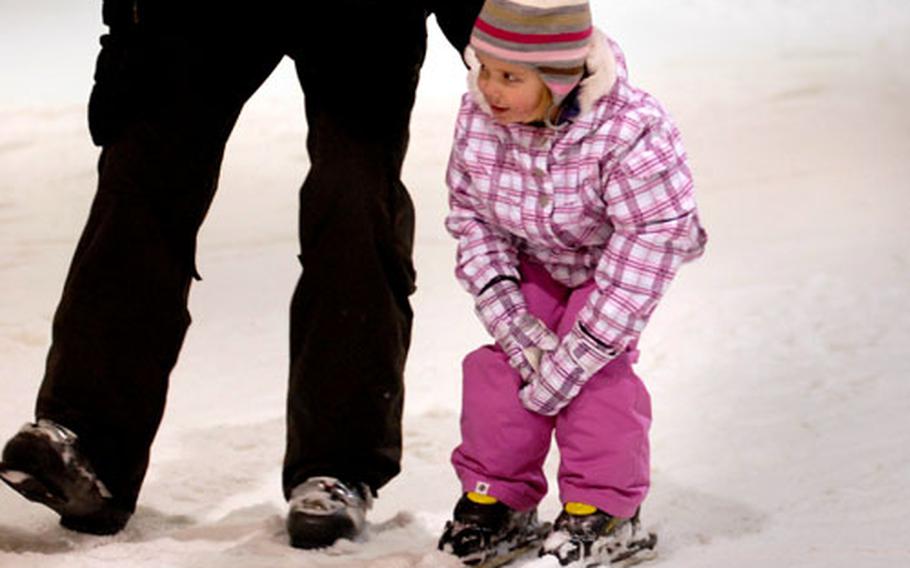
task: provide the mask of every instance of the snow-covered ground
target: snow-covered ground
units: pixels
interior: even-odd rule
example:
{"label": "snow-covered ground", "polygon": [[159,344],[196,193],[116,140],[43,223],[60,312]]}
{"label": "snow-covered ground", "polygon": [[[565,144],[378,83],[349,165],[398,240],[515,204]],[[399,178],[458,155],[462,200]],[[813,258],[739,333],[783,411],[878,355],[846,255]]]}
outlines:
{"label": "snow-covered ground", "polygon": [[[662,536],[656,567],[901,567],[910,565],[910,314],[910,182],[910,5],[904,0],[661,0],[594,1],[596,20],[625,46],[634,79],[664,100],[681,125],[699,182],[700,207],[711,238],[707,256],[682,271],[644,336],[639,371],[653,392],[653,491],[644,508],[644,521]],[[323,554],[286,547],[279,476],[283,439],[287,307],[297,270],[295,235],[296,190],[306,169],[301,99],[286,63],[248,106],[230,142],[220,191],[200,239],[199,264],[205,280],[193,287],[193,319],[138,510],[125,532],[112,538],[87,537],[60,529],[53,514],[0,487],[0,567],[435,567],[452,565],[432,549],[459,490],[447,461],[458,436],[459,366],[462,355],[486,339],[452,273],[453,244],[441,227],[446,205],[443,172],[463,75],[457,58],[434,29],[404,177],[418,208],[416,321],[407,377],[404,472],[380,494],[367,541],[341,544]],[[29,419],[49,340],[50,319],[93,192],[96,151],[88,141],[83,108],[90,81],[101,2],[0,0],[0,439]],[[551,495],[542,505],[542,516],[554,517],[559,505]]]}

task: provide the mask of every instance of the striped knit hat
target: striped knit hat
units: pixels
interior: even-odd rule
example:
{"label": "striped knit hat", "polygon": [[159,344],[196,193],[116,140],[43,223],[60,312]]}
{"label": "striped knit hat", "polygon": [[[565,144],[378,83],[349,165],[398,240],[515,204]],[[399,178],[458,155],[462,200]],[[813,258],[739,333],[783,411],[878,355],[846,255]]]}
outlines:
{"label": "striped knit hat", "polygon": [[486,0],[474,26],[470,44],[476,51],[508,62],[532,67],[537,71],[551,92],[554,106],[558,105],[581,80],[593,30],[590,9],[588,0]]}

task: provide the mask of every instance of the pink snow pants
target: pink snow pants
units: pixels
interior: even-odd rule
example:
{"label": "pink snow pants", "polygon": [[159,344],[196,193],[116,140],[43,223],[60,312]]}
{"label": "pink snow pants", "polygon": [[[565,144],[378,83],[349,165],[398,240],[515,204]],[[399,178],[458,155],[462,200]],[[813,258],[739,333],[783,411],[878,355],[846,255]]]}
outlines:
{"label": "pink snow pants", "polygon": [[[650,484],[649,444],[648,433],[651,421],[650,397],[643,383],[630,367],[639,354],[633,346],[592,377],[575,399],[556,416],[548,417],[525,410],[517,396],[523,380],[510,365],[504,352],[496,345],[488,345],[470,353],[463,361],[463,404],[461,418],[462,443],[453,452],[452,461],[464,491],[475,491],[493,496],[515,509],[526,510],[536,506],[547,492],[547,481],[542,469],[554,430],[561,458],[558,476],[561,503],[580,502],[592,505],[615,516],[631,517],[644,499]],[[552,279],[543,267],[523,260],[520,267],[522,276],[521,288],[531,311],[561,337],[571,329],[579,312],[594,288],[593,281],[576,289],[567,288]]]}

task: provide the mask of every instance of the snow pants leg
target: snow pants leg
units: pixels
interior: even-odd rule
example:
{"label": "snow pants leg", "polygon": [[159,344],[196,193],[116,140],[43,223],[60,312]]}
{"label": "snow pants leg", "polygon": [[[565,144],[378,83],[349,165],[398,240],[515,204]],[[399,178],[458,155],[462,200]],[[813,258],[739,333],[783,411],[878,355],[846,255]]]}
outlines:
{"label": "snow pants leg", "polygon": [[[649,485],[649,451],[648,432],[651,417],[650,398],[644,385],[630,368],[637,353],[633,349],[617,357],[589,381],[578,396],[556,417],[541,416],[525,409],[517,396],[523,380],[511,367],[503,351],[497,345],[482,347],[464,359],[463,405],[461,419],[462,442],[453,453],[452,460],[464,491],[480,491],[498,498],[513,508],[525,510],[537,505],[547,492],[547,482],[542,468],[554,433],[560,450],[559,486],[561,502],[576,501],[590,504],[617,516],[631,516],[645,498]],[[521,265],[521,288],[532,312],[561,336],[568,332],[593,289],[593,283],[573,290],[558,284],[538,265],[524,261]]]}

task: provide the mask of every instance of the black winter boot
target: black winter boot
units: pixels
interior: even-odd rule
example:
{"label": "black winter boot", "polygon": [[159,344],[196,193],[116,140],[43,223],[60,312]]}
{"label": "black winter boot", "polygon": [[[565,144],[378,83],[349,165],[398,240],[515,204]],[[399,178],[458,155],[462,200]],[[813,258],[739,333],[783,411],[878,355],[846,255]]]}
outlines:
{"label": "black winter boot", "polygon": [[344,483],[332,477],[312,477],[299,485],[292,491],[287,522],[287,529],[291,545],[296,548],[313,549],[328,547],[340,539],[354,539],[362,533],[366,525],[366,512],[372,505],[372,495],[370,489],[363,483]]}
{"label": "black winter boot", "polygon": [[80,451],[77,437],[72,431],[50,420],[40,419],[35,423],[26,424],[5,446],[0,464],[0,479],[29,500],[45,505],[59,514],[61,525],[75,531],[99,535],[113,534],[120,531],[128,521],[131,513],[116,506],[109,491],[95,473],[90,463]]}

